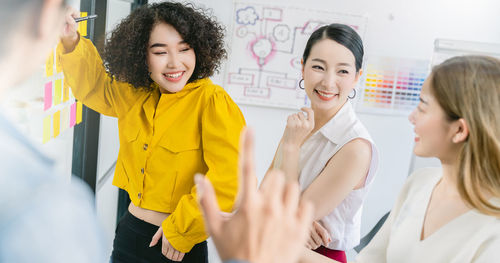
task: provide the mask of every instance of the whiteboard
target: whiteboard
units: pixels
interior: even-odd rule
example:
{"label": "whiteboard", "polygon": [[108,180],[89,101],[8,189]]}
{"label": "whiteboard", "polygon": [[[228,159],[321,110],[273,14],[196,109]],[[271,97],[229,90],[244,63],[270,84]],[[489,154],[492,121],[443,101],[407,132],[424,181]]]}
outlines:
{"label": "whiteboard", "polygon": [[297,109],[310,104],[304,91],[297,86],[301,78],[301,61],[304,48],[308,38],[319,27],[332,23],[342,23],[351,26],[360,36],[364,35],[367,17],[358,15],[311,9],[294,7],[276,4],[260,4],[244,2],[234,2],[232,23],[230,32],[231,36],[231,49],[226,70],[224,87],[236,102],[243,104]]}

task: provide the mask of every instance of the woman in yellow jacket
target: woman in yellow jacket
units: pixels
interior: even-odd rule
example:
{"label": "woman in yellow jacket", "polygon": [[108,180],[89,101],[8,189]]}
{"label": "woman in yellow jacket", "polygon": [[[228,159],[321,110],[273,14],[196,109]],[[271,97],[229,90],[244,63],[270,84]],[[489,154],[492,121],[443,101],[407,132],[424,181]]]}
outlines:
{"label": "woman in yellow jacket", "polygon": [[75,97],[89,107],[102,114],[118,118],[120,147],[113,184],[127,191],[131,200],[128,212],[120,221],[117,227],[111,258],[112,262],[168,262],[172,261],[195,262],[207,262],[206,234],[201,213],[196,202],[196,190],[193,179],[195,173],[205,173],[215,187],[219,204],[225,212],[231,211],[238,187],[237,170],[238,142],[240,132],[245,123],[242,113],[226,92],[207,78],[219,69],[220,62],[226,55],[223,42],[223,28],[214,20],[191,6],[177,3],[162,3],[145,6],[135,10],[116,27],[106,45],[104,53],[105,68],[97,50],[90,41],[78,35],[73,17],[78,15],[73,11],[66,17],[67,25],[57,49],[67,84],[71,87]]}

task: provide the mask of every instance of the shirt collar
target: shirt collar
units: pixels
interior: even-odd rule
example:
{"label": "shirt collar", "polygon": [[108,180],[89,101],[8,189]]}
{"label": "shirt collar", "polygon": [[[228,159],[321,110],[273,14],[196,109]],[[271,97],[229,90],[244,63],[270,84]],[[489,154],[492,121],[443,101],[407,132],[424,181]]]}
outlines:
{"label": "shirt collar", "polygon": [[352,128],[352,124],[355,122],[356,118],[354,111],[350,102],[348,100],[342,107],[335,115],[335,116],[328,121],[319,131],[322,135],[332,142],[336,144],[340,143],[343,139],[348,131]]}
{"label": "shirt collar", "polygon": [[[199,79],[186,84],[181,90],[175,93],[162,93],[160,92],[160,88],[158,84],[154,82],[153,82],[152,86],[154,91],[151,97],[157,98],[156,97],[155,95],[158,95],[158,100],[161,94],[162,95],[167,95],[169,96],[174,95],[180,98],[181,97],[185,96],[187,94],[192,90],[197,88],[201,86],[208,85],[212,84],[212,81],[208,78],[202,78],[204,79]],[[153,94],[154,92],[158,93],[159,94]]]}
{"label": "shirt collar", "polygon": [[212,84],[211,80],[208,78],[204,78],[202,79],[196,80],[192,82],[186,84],[183,89],[176,93],[176,94],[178,98],[182,97],[186,95],[192,90],[205,85],[209,85]]}

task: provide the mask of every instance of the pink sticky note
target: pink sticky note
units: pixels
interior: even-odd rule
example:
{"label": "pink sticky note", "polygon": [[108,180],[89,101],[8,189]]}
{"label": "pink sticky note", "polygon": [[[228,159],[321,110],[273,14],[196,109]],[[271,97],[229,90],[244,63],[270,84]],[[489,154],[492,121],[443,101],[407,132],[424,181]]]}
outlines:
{"label": "pink sticky note", "polygon": [[49,109],[52,105],[52,82],[48,82],[45,84],[44,103],[44,110],[45,110]]}
{"label": "pink sticky note", "polygon": [[71,105],[70,114],[70,122],[69,124],[70,128],[74,127],[76,123],[76,103],[74,103]]}

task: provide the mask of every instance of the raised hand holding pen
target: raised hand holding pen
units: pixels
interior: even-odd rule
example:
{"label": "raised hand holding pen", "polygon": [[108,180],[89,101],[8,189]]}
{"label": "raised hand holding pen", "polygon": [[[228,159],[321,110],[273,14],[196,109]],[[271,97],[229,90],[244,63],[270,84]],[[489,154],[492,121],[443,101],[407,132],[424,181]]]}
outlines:
{"label": "raised hand holding pen", "polygon": [[65,25],[61,34],[61,43],[62,43],[65,50],[65,53],[68,53],[74,50],[74,49],[78,43],[79,37],[78,32],[77,34],[78,25],[74,18],[79,18],[79,13],[73,8],[72,7],[68,7],[66,11],[65,18]]}

